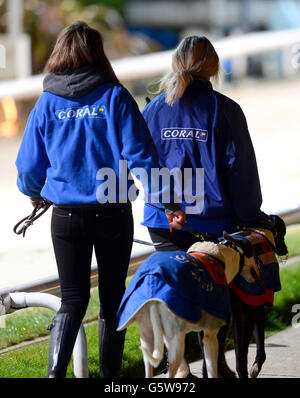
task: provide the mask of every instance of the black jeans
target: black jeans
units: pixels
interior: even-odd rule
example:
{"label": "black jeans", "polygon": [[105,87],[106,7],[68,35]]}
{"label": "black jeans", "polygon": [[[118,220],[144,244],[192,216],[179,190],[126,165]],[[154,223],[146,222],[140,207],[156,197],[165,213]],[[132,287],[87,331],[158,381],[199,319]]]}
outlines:
{"label": "black jeans", "polygon": [[125,290],[125,285],[133,241],[133,222],[131,204],[111,204],[92,207],[53,207],[51,226],[52,239],[58,270],[61,289],[62,303],[59,313],[74,313],[83,318],[87,308],[90,296],[90,274],[92,254],[94,248],[98,266],[98,273],[100,308],[100,317],[109,321],[115,321],[118,308]]}

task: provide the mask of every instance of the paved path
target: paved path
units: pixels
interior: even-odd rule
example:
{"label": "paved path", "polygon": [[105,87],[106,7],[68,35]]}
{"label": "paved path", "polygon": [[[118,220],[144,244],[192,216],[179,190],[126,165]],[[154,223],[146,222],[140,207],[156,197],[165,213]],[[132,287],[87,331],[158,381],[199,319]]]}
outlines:
{"label": "paved path", "polygon": [[[269,337],[265,340],[266,360],[258,377],[261,378],[300,378],[300,328],[290,327]],[[202,379],[202,360],[198,360],[190,364],[191,372],[198,377]],[[231,369],[235,371],[235,352],[232,350],[226,352],[226,356],[227,362]],[[248,361],[248,370],[254,361],[256,350],[256,346],[252,343],[249,348]],[[165,377],[165,375],[160,375],[156,377]]]}

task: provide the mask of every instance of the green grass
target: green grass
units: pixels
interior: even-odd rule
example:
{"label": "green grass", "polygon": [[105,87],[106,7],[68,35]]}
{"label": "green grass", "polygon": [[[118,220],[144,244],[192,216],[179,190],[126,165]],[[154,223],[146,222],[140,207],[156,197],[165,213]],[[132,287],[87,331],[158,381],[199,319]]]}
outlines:
{"label": "green grass", "polygon": [[287,229],[286,240],[289,252],[289,257],[294,257],[292,256],[300,255],[300,224],[296,224],[296,225],[289,226]]}
{"label": "green grass", "polygon": [[[12,345],[20,343],[24,341],[31,340],[37,337],[41,337],[50,334],[47,330],[47,325],[51,324],[54,313],[52,310],[41,308],[26,308],[14,312],[14,313],[6,315],[5,320],[5,328],[0,328],[0,349],[8,347]],[[91,291],[91,296],[88,308],[84,319],[84,323],[97,319],[99,308],[99,303],[98,292],[96,288],[92,288]]]}
{"label": "green grass", "polygon": [[294,315],[291,311],[292,305],[300,303],[300,263],[296,263],[285,268],[281,270],[280,275],[282,289],[275,294],[274,305],[273,307],[266,307],[266,327],[269,331],[276,332],[285,328],[291,325],[291,320]]}
{"label": "green grass", "polygon": [[[0,355],[0,377],[9,378],[41,378],[45,377],[47,370],[49,340],[26,346]],[[6,316],[6,327],[0,330],[0,349],[41,336],[50,335],[46,328],[54,316],[54,311],[40,308],[29,308],[20,310]],[[281,276],[282,290],[275,295],[274,306],[266,309],[266,336],[290,326],[292,317],[291,308],[293,304],[300,303],[300,263],[281,269]],[[139,348],[139,335],[136,325],[134,324],[129,326],[127,331],[124,351],[122,377],[143,377],[144,371],[141,352]],[[98,364],[98,348],[97,323],[87,323],[85,327],[89,350],[89,369],[90,377],[99,377]],[[290,257],[300,253],[300,225],[288,229],[287,236],[287,244],[289,249]],[[91,291],[91,298],[84,322],[89,322],[97,319],[99,310],[98,290],[94,287]],[[196,334],[192,332],[190,346],[190,360],[193,361],[199,358],[200,352]],[[232,336],[228,336],[227,349],[233,348]],[[72,360],[68,369],[67,377],[73,377]],[[156,372],[161,372],[163,365]]]}

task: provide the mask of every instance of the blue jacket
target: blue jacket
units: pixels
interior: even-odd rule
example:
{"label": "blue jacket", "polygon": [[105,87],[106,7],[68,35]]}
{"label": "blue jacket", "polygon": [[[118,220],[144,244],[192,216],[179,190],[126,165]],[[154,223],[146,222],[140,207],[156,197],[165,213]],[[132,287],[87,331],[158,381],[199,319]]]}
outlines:
{"label": "blue jacket", "polygon": [[[195,168],[204,168],[204,188],[201,193],[203,197],[202,206],[198,214],[187,214],[187,224],[199,232],[222,234],[223,230],[233,231],[244,222],[250,222],[267,216],[259,210],[262,202],[261,191],[255,155],[244,114],[239,105],[229,98],[213,90],[210,81],[194,81],[189,85],[184,94],[172,107],[165,103],[165,93],[158,96],[149,103],[142,112],[158,151],[161,165],[170,169],[179,168],[183,174],[184,168],[191,168],[193,172],[193,191],[195,195]],[[143,225],[160,228],[169,228],[158,205],[150,206],[146,204],[144,211],[144,220]],[[191,205],[184,202],[182,208],[188,210]]]}
{"label": "blue jacket", "polygon": [[132,179],[127,182],[127,188],[119,183],[119,160],[127,161],[128,169],[122,171],[128,175],[128,170],[137,167],[144,168],[150,175],[150,169],[158,166],[157,152],[146,124],[135,101],[126,89],[120,84],[103,81],[98,71],[88,68],[84,68],[65,74],[48,74],[44,81],[44,91],[38,100],[29,117],[16,161],[18,171],[17,184],[21,192],[31,197],[41,197],[56,204],[96,204],[108,202],[105,187],[108,176],[99,174],[99,169],[110,168],[116,172],[116,189],[109,201],[126,201],[128,191],[134,183]]}

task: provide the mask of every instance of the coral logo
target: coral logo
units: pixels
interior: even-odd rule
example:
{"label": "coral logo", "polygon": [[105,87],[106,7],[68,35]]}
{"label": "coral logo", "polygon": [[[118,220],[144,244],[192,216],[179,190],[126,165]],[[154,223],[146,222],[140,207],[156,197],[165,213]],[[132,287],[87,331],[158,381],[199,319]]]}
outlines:
{"label": "coral logo", "polygon": [[206,142],[208,138],[208,131],[206,130],[195,128],[184,128],[176,127],[174,128],[165,128],[161,130],[161,139],[164,140],[180,139],[183,140],[195,140],[203,142]]}
{"label": "coral logo", "polygon": [[105,117],[106,112],[105,111],[105,107],[102,105],[97,105],[89,106],[87,105],[83,107],[76,107],[68,108],[56,111],[55,114],[57,119],[62,121],[75,119],[94,118],[101,118]]}

